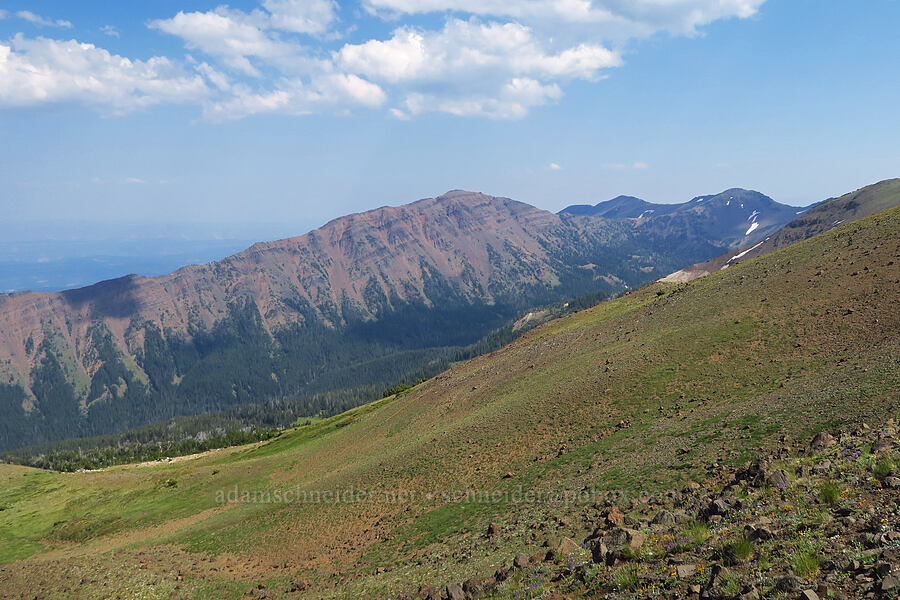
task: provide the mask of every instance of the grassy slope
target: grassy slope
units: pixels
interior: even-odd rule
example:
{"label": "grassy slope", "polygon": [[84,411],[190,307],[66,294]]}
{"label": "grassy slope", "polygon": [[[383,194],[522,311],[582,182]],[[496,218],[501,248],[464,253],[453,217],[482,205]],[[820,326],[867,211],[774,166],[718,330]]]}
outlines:
{"label": "grassy slope", "polygon": [[[252,584],[264,582],[277,597],[302,578],[312,583],[303,593],[314,596],[386,595],[484,570],[533,543],[531,533],[517,524],[566,514],[566,507],[554,502],[528,504],[445,502],[440,494],[465,490],[663,489],[702,475],[711,462],[737,462],[782,434],[799,436],[835,423],[897,414],[900,383],[900,315],[894,306],[900,294],[900,209],[894,209],[688,284],[654,284],[629,295],[542,326],[501,350],[459,365],[401,397],[384,400],[288,433],[265,444],[216,451],[197,458],[151,466],[124,466],[93,473],[59,474],[0,465],[0,556],[0,589],[65,597],[90,590],[129,597],[239,597]],[[367,490],[373,501],[347,504],[216,504],[217,491],[239,489]],[[503,533],[489,541],[479,534],[490,520],[500,522]]]}

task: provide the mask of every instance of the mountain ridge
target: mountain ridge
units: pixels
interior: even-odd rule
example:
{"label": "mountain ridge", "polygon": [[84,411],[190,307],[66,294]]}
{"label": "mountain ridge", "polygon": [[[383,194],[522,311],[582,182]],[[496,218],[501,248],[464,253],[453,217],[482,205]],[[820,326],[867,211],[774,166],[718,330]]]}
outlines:
{"label": "mountain ridge", "polygon": [[[13,416],[0,431],[0,448],[75,436],[103,434],[182,414],[216,410],[245,402],[301,393],[336,369],[411,350],[422,354],[401,370],[372,371],[363,381],[388,386],[408,376],[416,360],[432,360],[425,349],[469,345],[528,308],[588,294],[609,294],[637,286],[766,234],[776,223],[779,213],[754,218],[765,227],[748,231],[746,215],[713,202],[693,202],[676,213],[634,220],[552,213],[512,199],[455,189],[440,196],[339,217],[304,235],[260,243],[214,263],[187,266],[160,277],[129,276],[59,293],[24,292],[0,297],[0,402]],[[44,437],[22,439],[23,429]],[[752,201],[769,197],[746,191]]]}

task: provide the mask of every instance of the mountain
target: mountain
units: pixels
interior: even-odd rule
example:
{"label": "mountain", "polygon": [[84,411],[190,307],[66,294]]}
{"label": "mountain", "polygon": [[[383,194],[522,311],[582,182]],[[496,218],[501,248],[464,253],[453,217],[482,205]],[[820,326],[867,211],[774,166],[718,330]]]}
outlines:
{"label": "mountain", "polygon": [[0,426],[0,450],[72,437],[106,434],[184,414],[197,414],[249,403],[364,385],[382,386],[416,378],[453,359],[451,350],[474,342],[529,308],[588,294],[614,294],[759,238],[783,225],[778,221],[789,209],[756,192],[730,190],[722,194],[695,199],[668,214],[637,219],[614,219],[549,212],[512,200],[459,190],[399,207],[387,207],[339,218],[303,236],[259,244],[221,261],[183,268],[161,277],[129,276],[59,293],[17,293],[0,297],[0,407],[8,416]]}
{"label": "mountain", "polygon": [[[609,503],[624,512],[611,518],[630,530],[649,528],[649,507],[680,502],[678,521],[633,547],[632,562],[570,564],[559,580],[525,569],[507,571],[506,596],[528,597],[568,583],[588,587],[580,597],[667,597],[688,587],[666,558],[702,552],[695,585],[726,583],[735,595],[751,584],[768,593],[778,584],[795,588],[806,580],[778,582],[791,574],[836,573],[826,581],[844,594],[887,575],[876,555],[893,549],[896,505],[873,496],[892,471],[900,381],[900,313],[894,309],[900,293],[900,209],[894,208],[688,283],[656,282],[619,298],[540,326],[501,349],[460,364],[413,389],[331,418],[290,429],[274,440],[175,460],[79,473],[58,473],[0,464],[0,588],[11,597],[354,598],[415,597],[420,585],[445,586],[507,568],[515,555],[519,566],[558,547],[557,536],[582,541],[599,529],[605,537]],[[820,430],[861,430],[808,454],[797,464],[795,440],[805,446]],[[751,551],[760,560],[739,566],[722,550],[758,530]],[[857,547],[837,547],[834,528],[860,533]],[[746,483],[762,471],[774,477],[766,487],[745,489]],[[800,551],[823,558],[812,566],[795,564]],[[700,534],[689,550],[683,547],[689,530]],[[752,457],[773,463],[744,470]],[[627,592],[629,573],[641,591]]]}
{"label": "mountain", "polygon": [[674,204],[654,204],[632,196],[621,195],[610,200],[599,203],[593,206],[587,205],[570,205],[559,213],[600,217],[612,219],[633,218],[642,218],[670,213],[682,205]]}
{"label": "mountain", "polygon": [[806,209],[797,211],[801,216],[794,219],[778,231],[760,241],[730,251],[711,259],[674,272],[666,277],[667,281],[688,281],[710,273],[768,253],[791,244],[807,239],[833,228],[882,211],[900,204],[900,179],[890,179],[868,186],[840,197],[830,199]]}
{"label": "mountain", "polygon": [[647,231],[682,231],[687,239],[694,238],[726,240],[729,245],[741,245],[776,231],[802,211],[806,209],[781,204],[758,192],[736,188],[714,195],[700,196],[681,204],[654,204],[631,196],[621,196],[594,206],[576,205],[563,209],[559,214],[573,214],[610,219],[638,219],[637,227]]}

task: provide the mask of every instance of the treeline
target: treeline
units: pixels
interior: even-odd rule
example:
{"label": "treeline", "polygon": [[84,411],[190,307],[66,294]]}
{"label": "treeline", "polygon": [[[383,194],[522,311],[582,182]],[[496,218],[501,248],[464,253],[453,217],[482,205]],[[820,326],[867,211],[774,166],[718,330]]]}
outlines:
{"label": "treeline", "polygon": [[[171,416],[154,424],[131,428],[121,433],[70,438],[9,451],[0,458],[6,462],[64,471],[99,468],[117,464],[155,460],[268,439],[279,434],[281,430],[307,418],[332,416],[382,397],[403,392],[449,368],[452,364],[499,349],[542,322],[595,304],[611,297],[612,293],[602,292],[545,307],[546,315],[542,320],[532,320],[515,329],[513,319],[475,342],[464,346],[449,346],[388,352],[373,351],[368,359],[356,361],[327,371],[307,385],[307,393],[286,394],[278,387],[285,384],[268,376],[274,387],[268,391],[273,396],[264,401],[248,402],[195,415]],[[155,352],[153,348],[163,343],[162,336],[149,329],[142,364],[152,381],[175,381],[176,361],[186,360],[180,353]],[[215,363],[219,366],[205,373],[202,381],[216,387],[216,376],[229,380],[235,373],[224,374],[223,369],[235,366],[218,354]],[[122,381],[128,375],[128,387],[138,383],[130,373],[113,359],[106,382]],[[64,384],[63,367],[51,352],[47,360],[60,375],[54,382]],[[197,346],[213,348],[216,343],[228,345],[228,339],[204,340]],[[253,344],[271,344],[259,336]],[[155,393],[171,391],[157,388]],[[129,400],[124,392],[121,400]],[[248,394],[254,388],[248,385]]]}

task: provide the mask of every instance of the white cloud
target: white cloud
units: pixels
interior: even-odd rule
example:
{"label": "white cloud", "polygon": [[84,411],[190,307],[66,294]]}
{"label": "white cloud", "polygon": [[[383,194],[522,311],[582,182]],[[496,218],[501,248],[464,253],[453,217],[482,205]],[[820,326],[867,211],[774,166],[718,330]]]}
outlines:
{"label": "white cloud", "polygon": [[270,14],[269,22],[272,28],[290,32],[310,34],[321,34],[326,33],[337,19],[336,11],[337,5],[333,0],[263,0],[263,6]]}
{"label": "white cloud", "polygon": [[765,0],[523,0],[516,1],[502,0],[364,0],[364,5],[370,12],[396,15],[438,13],[463,13],[482,16],[503,17],[534,24],[548,21],[556,23],[585,24],[593,26],[606,25],[602,32],[608,35],[618,30],[631,36],[651,34],[656,31],[667,31],[678,34],[694,34],[699,27],[719,19],[733,17],[746,18],[754,15]]}
{"label": "white cloud", "polygon": [[645,170],[649,168],[648,164],[644,162],[639,161],[632,164],[632,168],[639,170]]}
{"label": "white cloud", "polygon": [[[184,102],[199,104],[207,118],[225,120],[260,113],[308,114],[325,112],[339,115],[355,109],[384,107],[394,118],[407,119],[429,112],[508,119],[522,118],[535,108],[560,101],[565,85],[574,80],[597,82],[624,63],[621,57],[629,40],[663,31],[676,35],[695,35],[701,27],[720,19],[753,17],[765,0],[364,0],[356,18],[396,18],[397,26],[385,38],[346,43],[333,51],[327,42],[340,37],[337,0],[259,0],[255,8],[240,11],[223,5],[208,11],[183,12],[149,22],[149,28],[180,38],[193,56],[132,60],[80,42],[16,37],[0,47],[0,107],[71,101],[100,106],[106,112],[121,113],[151,104]],[[36,24],[70,28],[68,21],[50,21],[25,10],[15,14]],[[439,16],[439,26],[422,26],[424,13]],[[625,163],[607,167],[646,169],[645,163]],[[120,34],[113,25],[100,28],[114,38]]]}
{"label": "white cloud", "polygon": [[147,183],[146,180],[139,178],[133,177],[129,177],[124,179],[124,183],[131,184],[138,184],[142,185]]}
{"label": "white cloud", "polygon": [[562,169],[562,168],[559,164],[552,162],[551,162],[549,166],[550,169],[553,170],[557,171]]}
{"label": "white cloud", "polygon": [[18,107],[60,102],[74,102],[98,106],[109,112],[122,113],[142,107],[162,103],[195,103],[206,97],[208,89],[201,76],[187,74],[173,62],[163,57],[154,57],[145,61],[133,60],[112,54],[91,44],[80,43],[74,40],[61,41],[42,38],[28,39],[19,34],[6,45],[0,42],[0,107]]}
{"label": "white cloud", "polygon": [[0,20],[7,18],[8,14],[9,14],[8,11],[1,9],[0,10]]}
{"label": "white cloud", "polygon": [[462,117],[478,116],[499,119],[516,119],[524,117],[530,109],[559,99],[563,95],[557,84],[543,85],[533,80],[522,78],[515,78],[491,94],[481,93],[468,94],[462,93],[450,94],[427,94],[416,92],[408,94],[400,107],[392,109],[391,113],[394,117],[404,120],[428,112],[440,112]]}
{"label": "white cloud", "polygon": [[371,40],[362,44],[347,44],[336,55],[338,66],[350,71],[395,83],[405,81],[445,81],[449,77],[459,79],[480,79],[483,72],[500,72],[510,75],[524,75],[550,77],[594,79],[601,69],[621,65],[621,59],[617,54],[601,46],[584,44],[553,54],[544,49],[528,27],[514,23],[483,23],[452,19],[447,21],[441,31],[421,31],[408,27],[401,27],[386,41]]}
{"label": "white cloud", "polygon": [[563,94],[555,80],[583,79],[592,80],[600,78],[602,70],[620,65],[622,60],[615,52],[594,44],[583,44],[555,53],[548,51],[529,28],[515,23],[483,23],[473,20],[449,19],[440,31],[423,31],[407,27],[398,28],[386,41],[371,40],[361,44],[345,44],[334,56],[338,68],[380,83],[393,84],[407,93],[402,105],[392,113],[400,118],[430,111],[439,111],[461,116],[477,115],[498,118],[521,118],[530,108],[558,100]]}
{"label": "white cloud", "polygon": [[278,89],[267,91],[254,91],[246,86],[236,86],[232,88],[232,94],[224,100],[213,103],[205,108],[204,113],[207,118],[217,121],[232,120],[256,114],[286,114],[297,115],[333,112],[345,112],[348,107],[374,108],[382,105],[386,99],[386,93],[378,86],[354,75],[340,74],[330,74],[314,78],[308,84],[298,80],[283,79],[278,85]]}
{"label": "white cloud", "polygon": [[62,19],[54,20],[46,19],[30,11],[24,10],[16,12],[16,16],[21,19],[25,20],[35,25],[43,27],[50,27],[71,28],[72,26],[71,22]]}
{"label": "white cloud", "polygon": [[155,20],[150,23],[150,27],[182,38],[189,49],[196,49],[208,55],[222,60],[228,67],[255,77],[261,77],[262,73],[253,64],[251,59],[261,59],[265,62],[282,62],[297,54],[299,49],[296,45],[280,41],[272,37],[264,31],[267,18],[260,10],[251,14],[231,10],[226,7],[219,7],[211,12],[180,12],[170,19]]}

